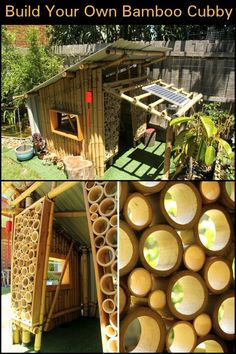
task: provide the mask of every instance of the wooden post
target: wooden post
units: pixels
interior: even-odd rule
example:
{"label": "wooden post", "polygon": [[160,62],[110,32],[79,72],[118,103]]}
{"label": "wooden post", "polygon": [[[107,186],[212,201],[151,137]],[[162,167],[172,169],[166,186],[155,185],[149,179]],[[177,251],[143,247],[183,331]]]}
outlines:
{"label": "wooden post", "polygon": [[82,246],[81,248],[82,252],[81,261],[81,270],[82,280],[83,292],[82,290],[83,296],[83,313],[84,317],[87,317],[88,315],[88,303],[89,305],[88,288],[88,250],[86,246]]}
{"label": "wooden post", "polygon": [[41,347],[42,332],[43,328],[44,315],[46,298],[46,283],[47,279],[48,263],[50,251],[52,237],[53,231],[53,224],[54,206],[54,202],[51,207],[49,222],[48,232],[46,250],[45,259],[44,270],[42,288],[42,300],[40,309],[39,324],[39,330],[36,334],[35,336],[34,349],[36,352],[40,351]]}
{"label": "wooden post", "polygon": [[66,268],[68,264],[69,260],[73,247],[74,241],[72,241],[64,264],[63,267],[58,284],[56,289],[52,303],[48,315],[44,328],[45,332],[46,330],[47,332],[49,325],[55,306],[56,302],[58,298],[59,293],[61,288],[62,280],[65,273]]}
{"label": "wooden post", "polygon": [[168,124],[168,125],[166,133],[166,144],[165,149],[164,166],[164,172],[162,178],[163,180],[167,180],[169,179],[170,171],[170,162],[172,146],[173,136],[173,127]]}
{"label": "wooden post", "polygon": [[60,194],[76,185],[77,184],[80,182],[65,182],[61,184],[49,192],[47,196],[49,199],[53,199]]}

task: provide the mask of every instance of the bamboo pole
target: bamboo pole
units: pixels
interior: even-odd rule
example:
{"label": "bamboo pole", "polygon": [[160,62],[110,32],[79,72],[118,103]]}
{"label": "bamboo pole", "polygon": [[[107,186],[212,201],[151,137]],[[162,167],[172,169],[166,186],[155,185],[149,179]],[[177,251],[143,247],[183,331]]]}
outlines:
{"label": "bamboo pole", "polygon": [[54,206],[54,202],[51,207],[50,215],[49,220],[48,232],[46,249],[45,258],[42,288],[42,294],[41,299],[42,299],[40,308],[39,323],[39,331],[35,336],[34,348],[35,352],[40,351],[41,347],[42,334],[44,317],[45,306],[46,296],[46,286],[48,267],[48,263],[49,257],[52,238],[53,232],[53,220]]}
{"label": "bamboo pole", "polygon": [[81,261],[81,271],[82,277],[83,295],[83,315],[84,317],[88,317],[88,313],[89,295],[88,274],[88,250],[86,246],[85,247],[81,247],[82,252]]}
{"label": "bamboo pole", "polygon": [[46,182],[36,182],[32,185],[18,197],[14,200],[10,202],[10,206],[15,206],[17,205],[24,199],[28,196],[34,191],[44,184]]}
{"label": "bamboo pole", "polygon": [[73,249],[74,241],[72,241],[67,255],[64,263],[63,267],[58,284],[57,285],[53,300],[51,306],[50,310],[48,314],[47,319],[44,326],[44,330],[47,331],[48,329],[51,318],[52,315],[58,298],[59,293],[61,289],[62,280],[66,270],[72,250]]}
{"label": "bamboo pole", "polygon": [[104,176],[104,172],[105,154],[105,147],[104,126],[104,99],[102,87],[102,72],[101,68],[96,70],[97,80],[97,108],[98,128],[98,139],[99,161],[98,172],[98,176]]}
{"label": "bamboo pole", "polygon": [[55,188],[49,192],[48,191],[48,196],[47,194],[48,199],[53,199],[67,190],[75,186],[79,183],[81,182],[65,182]]}

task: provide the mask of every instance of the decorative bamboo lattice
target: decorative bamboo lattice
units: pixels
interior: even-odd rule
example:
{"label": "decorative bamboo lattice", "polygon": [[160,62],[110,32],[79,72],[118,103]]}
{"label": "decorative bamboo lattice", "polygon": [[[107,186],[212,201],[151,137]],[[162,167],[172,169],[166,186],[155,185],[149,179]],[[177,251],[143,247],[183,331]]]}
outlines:
{"label": "decorative bamboo lattice", "polygon": [[12,295],[11,299],[13,323],[33,333],[38,333],[38,326],[40,326],[40,312],[42,297],[42,293],[43,275],[45,263],[45,253],[46,248],[49,224],[50,212],[53,202],[49,200],[46,197],[41,199],[27,208],[15,217],[15,221],[13,241],[12,274]]}
{"label": "decorative bamboo lattice", "polygon": [[86,209],[87,210],[91,244],[96,282],[98,303],[102,338],[103,352],[118,352],[117,297],[117,182],[88,182],[84,184],[84,190]]}
{"label": "decorative bamboo lattice", "polygon": [[119,265],[120,283],[119,287],[120,313],[120,352],[219,352],[234,351],[234,256],[232,214],[234,207],[234,182],[156,182],[120,182],[120,203],[121,219],[119,229]]}

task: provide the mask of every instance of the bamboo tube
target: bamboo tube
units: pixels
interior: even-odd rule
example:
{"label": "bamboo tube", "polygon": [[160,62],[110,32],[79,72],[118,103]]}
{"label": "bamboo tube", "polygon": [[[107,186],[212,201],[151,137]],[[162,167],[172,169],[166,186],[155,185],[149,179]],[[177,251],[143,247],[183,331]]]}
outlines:
{"label": "bamboo tube", "polygon": [[151,205],[148,199],[140,193],[134,193],[130,194],[126,201],[124,207],[123,213],[126,221],[133,229],[138,230],[142,230],[149,226],[152,220],[153,215]]}
{"label": "bamboo tube", "polygon": [[140,192],[143,193],[153,194],[158,192],[165,186],[166,182],[160,181],[162,182],[154,181],[145,181],[140,181],[138,182],[131,182],[135,189]]}
{"label": "bamboo tube", "polygon": [[196,346],[197,340],[197,336],[194,328],[190,322],[184,321],[176,321],[170,328],[167,333],[166,340],[166,347],[168,352],[172,352],[174,353],[178,352],[183,353],[188,352],[192,352],[193,350]]}
{"label": "bamboo tube", "polygon": [[108,230],[110,226],[109,221],[110,220],[106,217],[100,216],[94,222],[92,226],[93,233],[100,236],[101,235],[105,235]]}
{"label": "bamboo tube", "polygon": [[33,198],[31,196],[27,196],[25,199],[25,208],[28,208],[32,203],[33,205]]}
{"label": "bamboo tube", "polygon": [[192,184],[188,182],[168,182],[165,186],[161,191],[160,198],[160,204],[161,210],[164,216],[170,225],[175,228],[180,230],[185,229],[191,229],[195,224],[200,216],[202,203],[200,194],[197,188]]}
{"label": "bamboo tube", "polygon": [[113,336],[114,337],[109,338],[107,342],[107,347],[108,353],[117,353],[118,351],[118,340],[117,338]]}
{"label": "bamboo tube", "polygon": [[193,352],[208,353],[223,353],[227,352],[227,348],[223,341],[219,338],[217,336],[211,335],[206,335],[206,336],[198,338],[196,346]]}
{"label": "bamboo tube", "polygon": [[149,307],[155,311],[164,309],[164,308],[166,305],[166,295],[164,291],[162,290],[155,290],[151,292],[148,297],[148,303]]}
{"label": "bamboo tube", "polygon": [[[144,267],[155,274],[161,276],[168,276],[174,271],[178,269],[181,263],[182,259],[183,250],[181,241],[176,231],[171,227],[167,225],[160,225],[156,226],[153,226],[144,231],[140,239],[139,244],[139,251],[140,259]],[[152,252],[155,251],[155,254]]]}
{"label": "bamboo tube", "polygon": [[129,274],[127,283],[129,291],[132,295],[141,297],[145,297],[151,289],[152,283],[152,281],[150,273],[144,268],[136,268],[132,270],[133,271]]}
{"label": "bamboo tube", "polygon": [[31,238],[33,242],[37,242],[38,241],[38,237],[39,237],[38,231],[34,230],[32,233],[32,234]]}
{"label": "bamboo tube", "polygon": [[100,185],[94,185],[90,190],[87,197],[90,204],[99,203],[100,203],[104,196],[104,190],[102,186]]}
{"label": "bamboo tube", "polygon": [[123,182],[118,182],[119,201],[119,211],[122,211],[126,200],[128,196],[128,191],[129,187],[128,186],[128,182],[122,181]]}
{"label": "bamboo tube", "polygon": [[208,258],[205,264],[203,271],[203,276],[206,284],[210,292],[217,294],[222,293],[229,289],[230,285],[231,285],[232,275],[232,270],[230,266],[230,264],[228,260],[221,257],[215,257],[211,258]]}
{"label": "bamboo tube", "polygon": [[113,248],[109,246],[104,246],[100,248],[99,248],[96,255],[97,263],[103,267],[108,267],[114,262],[115,258],[115,253]]}
{"label": "bamboo tube", "polygon": [[200,335],[200,337],[208,335],[212,328],[212,321],[210,316],[206,313],[203,313],[199,315],[193,320],[193,325],[196,332],[199,337]]}
{"label": "bamboo tube", "polygon": [[42,331],[44,316],[45,307],[46,291],[47,272],[48,270],[48,263],[50,251],[52,237],[53,231],[53,219],[54,207],[54,203],[52,203],[50,213],[48,231],[47,242],[46,246],[45,261],[43,275],[42,295],[41,296],[42,300],[40,308],[39,320],[40,326],[39,324],[39,329],[35,336],[34,349],[36,352],[40,351],[41,347]]}
{"label": "bamboo tube", "polygon": [[99,204],[97,203],[93,203],[89,208],[89,212],[92,214],[97,212],[98,210],[98,208]]}
{"label": "bamboo tube", "polygon": [[193,271],[197,272],[202,269],[203,266],[205,262],[206,257],[204,252],[202,248],[198,245],[194,245],[191,245],[185,249],[183,256],[183,261],[186,268]]}
{"label": "bamboo tube", "polygon": [[233,210],[235,206],[235,182],[233,181],[223,181],[220,183],[221,189],[221,194],[220,199],[221,197],[221,201],[229,210]]}
{"label": "bamboo tube", "polygon": [[93,222],[98,218],[98,214],[97,213],[93,213],[90,217],[91,221]]}
{"label": "bamboo tube", "polygon": [[113,311],[113,312],[109,314],[109,321],[111,326],[116,330],[117,330],[118,326],[118,322],[117,324],[118,319],[117,315],[118,315],[117,311]]}
{"label": "bamboo tube", "polygon": [[106,182],[104,185],[104,193],[106,197],[115,197],[115,196],[117,192],[117,184],[116,180],[115,182],[113,181],[109,181],[111,182]]}
{"label": "bamboo tube", "polygon": [[88,291],[89,293],[88,282],[88,251],[87,247],[82,247],[82,252],[81,261],[82,265],[83,283],[83,303],[84,309],[83,313],[84,317],[87,317],[88,315],[88,310],[89,296]]}
{"label": "bamboo tube", "polygon": [[105,237],[101,235],[100,236],[96,236],[94,240],[95,246],[96,248],[100,248],[104,246],[105,244]]}
{"label": "bamboo tube", "polygon": [[[156,312],[152,310],[147,307],[139,307],[134,310],[129,312],[123,319],[120,324],[120,352],[159,352],[163,352],[164,348],[165,337],[166,331],[164,322],[160,315]],[[138,320],[141,328],[140,334],[137,334],[137,328],[135,326]],[[133,332],[130,331],[130,326],[133,321]],[[128,334],[130,334],[128,339]]]}
{"label": "bamboo tube", "polygon": [[85,188],[88,192],[96,183],[95,181],[90,181],[92,182],[88,181],[86,182],[85,183]]}
{"label": "bamboo tube", "polygon": [[20,327],[14,324],[13,324],[12,328],[13,332],[13,344],[19,344],[20,342]]}
{"label": "bamboo tube", "polygon": [[26,190],[22,193],[21,192],[20,196],[15,199],[16,200],[11,201],[10,205],[12,206],[16,206],[18,204],[24,199],[31,194],[31,193],[45,183],[43,182],[34,182],[36,183],[32,183],[34,184],[32,185]]}
{"label": "bamboo tube", "polygon": [[117,228],[113,227],[111,228],[107,231],[107,232],[105,236],[105,240],[108,246],[116,248],[117,246]]}
{"label": "bamboo tube", "polygon": [[109,197],[104,199],[103,199],[99,205],[98,210],[101,216],[107,217],[111,217],[116,211],[116,202],[114,198]]}
{"label": "bamboo tube", "polygon": [[107,325],[105,328],[105,333],[109,338],[114,337],[117,335],[117,331],[110,325]]}
{"label": "bamboo tube", "polygon": [[116,215],[112,215],[110,219],[110,224],[112,227],[116,227],[117,225],[117,215],[115,214]]}
{"label": "bamboo tube", "polygon": [[116,259],[111,265],[111,271],[113,275],[117,275],[117,271],[118,263]]}
{"label": "bamboo tube", "polygon": [[112,298],[109,298],[105,299],[102,303],[102,307],[103,311],[109,314],[115,311],[116,306],[114,300],[110,299]]}
{"label": "bamboo tube", "polygon": [[[210,204],[203,207],[198,221],[194,226],[194,230],[197,243],[202,247],[207,255],[215,255],[220,256],[225,254],[228,252],[231,242],[232,237],[233,229],[232,223],[229,215],[225,209],[218,204]],[[211,232],[212,235],[210,239],[207,232]]]}
{"label": "bamboo tube", "polygon": [[129,225],[124,222],[125,221],[120,220],[119,225],[119,272],[120,276],[123,276],[127,274],[134,268],[137,263],[138,259],[138,241],[135,234],[129,226]]}
{"label": "bamboo tube", "polygon": [[214,202],[216,202],[220,196],[221,188],[220,189],[220,184],[219,182],[211,181],[207,182],[205,181],[201,181],[199,185],[199,190],[201,194],[202,200],[204,204],[208,204]]}
{"label": "bamboo tube", "polygon": [[100,287],[103,294],[108,295],[113,295],[117,292],[116,291],[114,287],[113,280],[113,275],[110,273],[106,273],[108,274],[104,274],[100,279]]}
{"label": "bamboo tube", "polygon": [[129,309],[131,300],[130,295],[128,288],[124,282],[120,280],[119,285],[119,316],[121,320]]}
{"label": "bamboo tube", "polygon": [[228,291],[220,296],[220,298],[218,299],[214,308],[213,317],[213,326],[217,334],[222,338],[228,340],[233,340],[235,336],[235,298],[234,291]]}
{"label": "bamboo tube", "polygon": [[30,332],[24,329],[22,331],[22,344],[24,345],[28,345],[30,342],[31,341]]}
{"label": "bamboo tube", "polygon": [[[199,274],[191,271],[186,270],[178,272],[172,276],[169,282],[167,289],[167,302],[169,309],[173,315],[182,320],[192,320],[198,315],[203,312],[207,304],[208,298],[208,294],[207,289],[205,283]],[[181,302],[174,303],[174,293],[176,297],[177,289],[178,291],[177,296],[182,298]]]}
{"label": "bamboo tube", "polygon": [[49,199],[53,199],[67,190],[77,185],[80,182],[64,182],[58,186],[57,187],[50,191],[49,192],[47,196]]}

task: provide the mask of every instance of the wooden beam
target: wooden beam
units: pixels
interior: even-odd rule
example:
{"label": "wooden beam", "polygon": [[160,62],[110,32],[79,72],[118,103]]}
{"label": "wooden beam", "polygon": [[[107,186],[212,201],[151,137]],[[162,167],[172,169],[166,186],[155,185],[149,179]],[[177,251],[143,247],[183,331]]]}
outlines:
{"label": "wooden beam", "polygon": [[58,211],[60,212],[55,212],[54,215],[56,217],[86,217],[87,215],[86,211]]}
{"label": "wooden beam", "polygon": [[103,84],[103,87],[114,87],[118,85],[128,84],[134,82],[147,80],[148,78],[148,76],[144,76],[140,77],[134,78],[119,80],[115,81],[106,83]]}
{"label": "wooden beam", "polygon": [[21,194],[20,196],[15,199],[16,200],[11,201],[9,205],[12,206],[16,206],[18,204],[28,196],[34,191],[44,184],[46,182],[36,182],[32,185],[26,190],[22,193]]}
{"label": "wooden beam", "polygon": [[116,60],[107,62],[101,66],[101,69],[104,70],[112,66],[118,65],[122,63],[125,59],[127,59],[129,58],[125,55],[122,56],[122,57]]}
{"label": "wooden beam", "polygon": [[201,94],[197,94],[196,96],[191,99],[188,103],[179,109],[175,115],[175,116],[179,117],[186,113],[194,104],[195,104],[202,99],[203,95]]}
{"label": "wooden beam", "polygon": [[153,57],[153,56],[157,57],[158,55],[161,56],[163,55],[163,52],[153,51],[136,50],[124,49],[117,49],[109,48],[106,50],[106,54],[111,55],[120,55],[125,54],[129,56],[130,55],[141,56],[145,58],[149,57]]}
{"label": "wooden beam", "polygon": [[50,199],[53,199],[62,193],[78,184],[79,183],[81,182],[65,182],[61,184],[49,192],[48,193],[47,197]]}
{"label": "wooden beam", "polygon": [[20,212],[24,210],[23,208],[13,208],[15,209],[2,208],[1,212],[2,212],[3,215],[11,217],[14,215],[16,215],[20,213]]}
{"label": "wooden beam", "polygon": [[2,182],[2,193],[4,193],[7,189],[11,187],[12,183],[13,182]]}
{"label": "wooden beam", "polygon": [[162,57],[155,58],[145,63],[143,66],[146,67],[148,66],[164,60],[166,57],[165,53]]}
{"label": "wooden beam", "polygon": [[63,265],[63,268],[60,277],[53,299],[49,312],[47,318],[44,328],[45,332],[48,329],[53,312],[55,307],[58,296],[61,288],[62,280],[66,270],[66,268],[68,264],[71,253],[73,248],[74,242],[72,241],[65,261]]}

